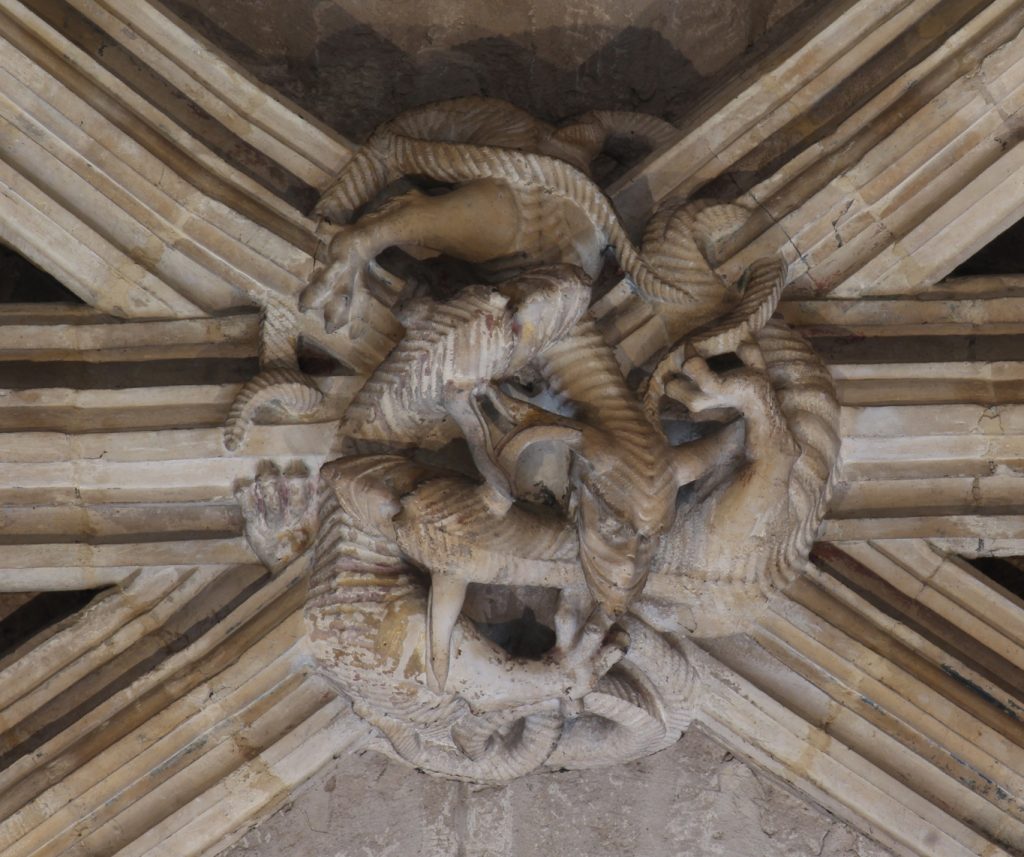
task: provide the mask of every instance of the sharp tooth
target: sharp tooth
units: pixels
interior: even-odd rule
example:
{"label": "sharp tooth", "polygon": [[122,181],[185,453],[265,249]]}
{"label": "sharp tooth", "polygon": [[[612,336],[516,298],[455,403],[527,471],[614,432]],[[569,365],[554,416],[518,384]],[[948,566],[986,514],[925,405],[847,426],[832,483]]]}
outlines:
{"label": "sharp tooth", "polygon": [[435,692],[443,692],[448,676],[452,636],[466,597],[467,583],[459,579],[442,575],[434,575],[432,579],[428,602],[427,627],[428,683]]}

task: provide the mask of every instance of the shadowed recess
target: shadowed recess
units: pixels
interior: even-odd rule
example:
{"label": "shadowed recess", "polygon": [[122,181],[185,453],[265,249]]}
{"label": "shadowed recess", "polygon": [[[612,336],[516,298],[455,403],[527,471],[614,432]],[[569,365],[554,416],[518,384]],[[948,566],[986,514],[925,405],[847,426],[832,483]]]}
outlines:
{"label": "shadowed recess", "polygon": [[1000,276],[1024,274],[1024,219],[1011,226],[988,243],[954,270],[951,277],[981,276]]}
{"label": "shadowed recess", "polygon": [[83,304],[84,302],[52,276],[38,268],[22,256],[8,247],[0,246],[0,303],[21,303],[66,302]]}
{"label": "shadowed recess", "polygon": [[96,590],[72,590],[43,592],[31,598],[0,621],[0,659],[38,633],[58,622],[62,621],[84,607],[96,595]]}
{"label": "shadowed recess", "polygon": [[78,47],[127,85],[201,140],[215,152],[244,173],[301,210],[309,209],[315,200],[315,191],[257,149],[223,126],[196,103],[168,82],[80,12],[63,0],[25,0],[25,4]]}
{"label": "shadowed recess", "polygon": [[[692,113],[697,101],[722,80],[749,65],[793,32],[794,26],[828,5],[820,0],[759,0],[717,15],[698,3],[653,2],[641,10],[622,8],[607,22],[576,9],[563,26],[532,26],[527,35],[495,14],[511,32],[490,31],[460,18],[457,24],[424,22],[418,39],[406,32],[394,32],[375,18],[373,5],[353,6],[352,15],[336,4],[301,1],[289,4],[286,17],[270,3],[199,4],[193,0],[170,0],[172,10],[262,81],[353,139],[363,140],[377,125],[404,110],[438,100],[479,94],[506,99],[543,119],[554,122],[592,109],[640,110],[674,121]],[[671,38],[686,41],[685,53]]]}
{"label": "shadowed recess", "polygon": [[1005,558],[993,557],[977,557],[966,561],[990,580],[1019,598],[1024,600],[1024,557]]}

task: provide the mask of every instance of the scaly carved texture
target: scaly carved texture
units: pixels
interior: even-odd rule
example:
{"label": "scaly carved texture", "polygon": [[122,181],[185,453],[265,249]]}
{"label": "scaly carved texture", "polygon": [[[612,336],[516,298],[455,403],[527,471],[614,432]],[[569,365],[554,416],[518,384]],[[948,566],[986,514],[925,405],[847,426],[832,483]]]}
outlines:
{"label": "scaly carved texture", "polygon": [[463,579],[513,586],[525,578],[540,581],[560,581],[576,569],[579,547],[575,529],[557,516],[536,514],[515,506],[499,517],[482,504],[477,492],[467,489],[465,478],[438,476],[420,487],[411,495],[403,499],[403,509],[396,539],[407,557],[433,574],[449,574]]}
{"label": "scaly carved texture", "polygon": [[735,633],[757,618],[755,606],[790,583],[803,569],[828,503],[839,450],[839,407],[830,373],[806,341],[779,320],[772,320],[754,337],[763,354],[772,393],[763,410],[746,412],[748,459],[737,474],[697,497],[678,514],[657,558],[655,573],[677,576],[683,582],[698,625],[693,633],[704,636]]}
{"label": "scaly carved texture", "polygon": [[[587,542],[580,546],[574,529],[514,508],[499,518],[482,506],[475,486],[460,478],[435,477],[404,498],[388,557],[396,580],[403,579],[403,559],[413,560],[434,573],[515,583],[525,565],[531,565],[531,579],[544,579],[543,564],[571,566],[581,552],[587,556],[593,590],[611,611],[620,615],[644,584],[647,568],[644,561],[609,567],[602,563],[608,552],[593,527],[576,526]],[[343,432],[364,438],[438,446],[457,434],[443,406],[450,389],[499,378],[510,370],[509,356],[514,343],[503,300],[495,290],[472,288],[443,305],[425,302],[412,313],[407,338],[373,376],[351,407]],[[627,520],[631,529],[652,540],[668,526],[675,507],[676,477],[664,460],[671,454],[661,430],[647,420],[596,326],[587,319],[539,353],[538,362],[554,393],[572,401],[593,433],[583,447],[583,507],[596,504],[613,522]],[[572,739],[560,753],[558,765],[587,765],[635,758],[673,743],[687,723],[692,706],[687,666],[678,653],[638,620],[632,620],[634,653],[584,701],[585,718],[572,726]],[[533,714],[516,742],[503,750],[470,761],[450,740],[432,745],[428,735],[446,727],[480,747],[491,723],[452,709],[452,696],[443,705],[422,698],[427,692],[420,679],[411,691],[414,700],[396,710],[391,677],[382,676],[379,684],[359,672],[373,667],[360,655],[360,664],[338,683],[362,702],[357,709],[387,735],[396,753],[422,769],[480,781],[502,780],[522,774],[525,759],[536,767],[550,714]],[[341,645],[320,656],[338,681],[333,666],[358,651],[373,651],[369,634],[388,625],[392,610],[383,611],[372,595],[356,609],[349,602],[368,582],[335,561],[318,562],[307,614]],[[401,614],[422,628],[426,594],[404,591]],[[340,519],[332,510],[320,530],[339,533],[342,546],[352,537],[355,518]],[[532,276],[540,284],[565,282]],[[346,600],[326,602],[339,590]],[[351,576],[342,582],[338,569],[347,569]],[[357,538],[348,549],[350,558],[360,543]],[[335,611],[332,623],[322,621],[328,611]],[[399,633],[405,641],[419,629]]]}
{"label": "scaly carved texture", "polygon": [[242,447],[260,409],[269,406],[275,407],[296,418],[308,417],[315,413],[323,401],[323,395],[308,376],[300,371],[297,358],[298,336],[294,309],[278,298],[268,295],[262,309],[259,350],[260,373],[243,385],[232,404],[224,429],[224,445],[230,452]]}
{"label": "scaly carved texture", "polygon": [[[424,622],[427,605],[426,584],[405,558],[399,544],[368,522],[374,512],[342,505],[343,496],[357,506],[364,497],[376,495],[372,486],[382,482],[407,490],[425,476],[424,468],[392,455],[368,458],[369,466],[357,474],[351,490],[333,491],[336,475],[328,472],[321,481],[320,500],[321,524],[315,550],[315,561],[305,613],[313,649],[327,677],[353,699],[354,709],[388,737],[390,749],[405,761],[436,774],[487,783],[506,782],[537,768],[550,754],[561,728],[561,719],[549,710],[525,716],[522,733],[505,743],[498,735],[491,750],[476,759],[466,756],[452,740],[452,728],[471,716],[465,702],[454,694],[436,693],[427,688]],[[466,619],[462,620],[465,633],[475,633]],[[462,490],[473,492],[476,486],[464,481]]]}
{"label": "scaly carved texture", "polygon": [[[592,320],[585,317],[568,337],[551,345],[539,357],[540,368],[552,392],[572,402],[579,409],[579,420],[594,430],[584,433],[578,476],[580,482],[579,515],[592,511],[597,515],[625,523],[642,540],[654,540],[669,527],[674,516],[678,483],[670,461],[672,454],[660,427],[650,421],[626,384],[612,352]],[[607,563],[605,558],[616,553],[608,550],[602,527],[584,526],[580,520],[580,548],[586,580],[600,603],[614,615],[620,614],[643,587],[649,569],[641,557],[635,563]]]}
{"label": "scaly carved texture", "polygon": [[[688,269],[683,279],[655,269],[630,241],[606,198],[585,173],[592,158],[615,129],[637,130],[657,142],[668,137],[670,132],[655,120],[628,119],[615,113],[592,113],[576,126],[556,132],[507,104],[489,99],[461,99],[412,110],[381,126],[365,145],[366,157],[356,157],[324,195],[319,211],[343,220],[400,175],[422,174],[441,181],[464,183],[481,179],[494,179],[511,185],[519,195],[530,191],[565,200],[583,211],[606,243],[614,249],[620,264],[648,299],[680,305],[703,317],[722,302],[725,287],[706,263]],[[601,129],[595,136],[585,129]]]}
{"label": "scaly carved texture", "polygon": [[[583,257],[587,245],[574,243],[559,220],[572,207],[617,254],[620,264],[649,299],[674,303],[670,328],[677,335],[691,334],[661,362],[644,406],[623,377],[613,352],[588,316],[582,281],[561,267],[522,276],[499,288],[471,287],[444,304],[425,300],[407,307],[407,335],[357,395],[340,430],[347,437],[435,449],[464,433],[486,486],[393,456],[344,458],[328,466],[336,490],[322,497],[320,540],[307,617],[321,667],[388,740],[391,752],[431,773],[484,782],[502,782],[543,764],[580,767],[624,761],[669,745],[687,727],[695,699],[691,669],[667,639],[628,612],[651,570],[679,576],[703,630],[734,632],[768,593],[798,572],[820,520],[837,449],[837,408],[826,372],[800,338],[778,323],[766,326],[786,280],[782,263],[764,259],[748,272],[746,295],[728,289],[709,267],[720,245],[746,217],[738,207],[670,200],[651,218],[640,253],[627,238],[608,202],[583,172],[614,128],[659,141],[673,132],[655,122],[598,113],[557,131],[500,102],[472,98],[410,111],[382,127],[324,197],[320,212],[344,219],[400,175],[418,174],[476,189],[466,199],[486,210],[509,187],[514,206],[502,208],[501,232],[489,234],[483,253],[473,248],[475,222],[451,209],[452,231],[439,239],[430,197],[397,200],[353,225],[332,243],[331,275],[318,284],[310,305],[341,297],[350,270],[355,284],[376,252],[397,243],[456,248],[496,277],[543,260]],[[606,618],[617,619],[631,634],[631,651],[619,664],[578,677],[567,658],[564,673],[541,674],[496,649],[457,611],[467,582],[571,581],[574,561]],[[517,454],[534,442],[571,442],[574,520],[542,519],[514,503],[507,511],[484,499],[497,470],[515,468]],[[672,373],[687,374],[696,386],[672,388],[696,409],[732,407],[745,419],[746,461],[727,467],[735,430],[676,451],[667,443],[656,409]],[[501,400],[496,383],[529,366],[540,371],[550,394],[572,405],[572,421]],[[495,449],[477,409],[483,393],[518,426]],[[582,683],[581,713],[563,728],[552,707],[563,680]],[[737,351],[748,367],[720,380],[698,356]],[[436,655],[447,635],[454,621],[455,692]],[[542,294],[534,330],[518,316],[527,285]],[[677,488],[696,479],[691,501],[676,515]],[[412,570],[413,563],[434,576],[430,593]]]}
{"label": "scaly carved texture", "polygon": [[[509,103],[493,98],[467,97],[439,102],[405,112],[378,129],[376,134],[393,133],[420,139],[479,145],[490,145],[551,155],[569,162],[585,173],[589,172],[590,164],[611,136],[633,137],[654,147],[668,144],[679,135],[675,127],[653,116],[622,111],[591,111],[557,129]],[[339,223],[347,221],[353,213],[370,201],[402,172],[370,144],[361,148],[324,192],[316,211]]]}
{"label": "scaly carved texture", "polygon": [[675,743],[689,726],[699,703],[699,691],[695,672],[682,653],[662,635],[634,615],[627,614],[619,620],[630,636],[630,647],[626,658],[601,680],[594,692],[583,698],[585,715],[570,725],[546,764],[549,769],[584,769],[624,763],[659,751]]}
{"label": "scaly carved texture", "polygon": [[[668,462],[673,456],[659,427],[649,420],[626,384],[612,352],[593,322],[585,319],[566,337],[556,331],[539,343],[537,362],[553,393],[571,401],[590,430],[584,433],[581,465],[577,468],[581,485],[579,514],[593,518],[594,527],[578,522],[584,571],[594,594],[610,614],[619,615],[645,584],[649,556],[623,562],[622,551],[608,546],[605,523],[625,522],[629,528],[622,537],[652,542],[671,524],[678,482]],[[469,288],[448,303],[423,302],[419,316],[410,320],[406,337],[369,380],[350,407],[340,431],[350,437],[437,448],[459,436],[445,405],[452,389],[465,390],[505,377],[518,368],[509,362],[516,342],[513,321],[501,294],[492,289]],[[578,313],[583,304],[574,293],[581,284],[565,278],[565,268],[554,268],[549,274],[535,273],[519,280],[568,294],[568,305]],[[551,313],[562,311],[565,323],[573,317],[558,305],[567,302],[552,300]]]}
{"label": "scaly carved texture", "polygon": [[[590,289],[578,271],[565,265],[534,270],[507,285],[504,292],[488,287],[469,287],[447,302],[422,300],[405,312],[406,335],[365,384],[348,409],[340,433],[356,438],[437,448],[460,435],[448,414],[447,402],[454,391],[468,391],[486,381],[505,377],[521,368],[549,338],[558,338],[584,311]],[[517,323],[517,308],[527,301],[543,302],[551,328],[532,349],[522,351],[514,364],[512,358],[525,333]],[[511,289],[530,290],[518,305],[507,296]]]}
{"label": "scaly carved texture", "polygon": [[[394,495],[402,496],[401,511],[381,505],[382,491],[373,484],[372,467],[350,458],[337,462],[357,480],[346,489],[352,508],[339,507],[336,495],[322,494],[320,534],[307,614],[316,653],[327,674],[355,700],[356,710],[381,731],[395,755],[432,773],[483,782],[504,782],[538,766],[579,767],[619,762],[655,751],[675,741],[693,713],[694,691],[687,664],[665,639],[628,613],[620,620],[632,635],[630,654],[583,699],[581,714],[556,745],[551,711],[531,711],[506,740],[490,741],[496,730],[506,727],[517,706],[481,718],[469,712],[457,695],[431,692],[425,681],[427,589],[409,565],[410,560],[438,575],[497,577],[495,567],[513,583],[527,566],[571,561],[576,549],[571,530],[555,528],[545,537],[543,522],[514,507],[503,520],[481,505],[478,486],[461,477],[427,476],[419,464],[386,456]],[[745,414],[758,441],[742,471],[685,511],[690,517],[671,529],[655,562],[657,573],[683,574],[693,583],[695,612],[708,612],[704,626],[731,632],[755,603],[799,569],[822,513],[824,488],[835,456],[837,410],[827,373],[804,342],[779,322],[757,334],[775,394]],[[540,352],[538,359],[553,392],[576,403],[582,425],[591,426],[607,445],[581,449],[584,461],[596,464],[596,475],[579,479],[619,519],[635,522],[653,533],[672,522],[676,484],[666,464],[669,447],[627,388],[612,354],[591,321],[585,319],[566,337]],[[790,461],[792,476],[772,483],[785,497],[764,494],[758,456],[767,456],[769,469],[778,466],[766,444],[779,436],[802,444]],[[708,530],[727,534],[759,512],[769,535],[758,552],[747,538],[710,546]],[[602,589],[632,593],[642,587],[646,564],[633,564],[629,580],[590,581],[601,598]],[[444,385],[426,385],[416,401],[422,431]],[[451,365],[452,352],[417,348]],[[592,533],[578,522],[581,555]],[[390,382],[399,385],[404,375],[395,373]],[[473,633],[462,617],[463,633]]]}
{"label": "scaly carved texture", "polygon": [[[425,581],[408,562],[404,548],[422,522],[416,510],[423,507],[416,495],[426,491],[426,508],[464,508],[470,517],[488,517],[476,499],[477,486],[461,477],[435,477],[419,465],[395,456],[372,456],[326,468],[320,490],[321,523],[305,613],[314,653],[327,677],[353,699],[354,708],[389,740],[386,749],[401,759],[431,773],[483,783],[507,782],[539,767],[587,767],[635,758],[672,744],[688,724],[695,705],[693,673],[681,654],[658,634],[633,616],[622,620],[631,635],[631,653],[582,699],[583,714],[564,730],[562,717],[549,706],[514,706],[486,715],[474,715],[456,694],[431,692],[426,686],[422,628],[427,595]],[[492,514],[490,527],[478,526],[475,537],[483,550],[517,557],[524,563],[570,553],[571,544],[553,548],[545,539],[531,539],[523,522],[502,529]],[[372,523],[383,486],[415,496],[394,520],[397,539]],[[350,478],[338,492],[331,488],[345,472]],[[461,621],[465,633],[475,633],[467,619]]]}
{"label": "scaly carved texture", "polygon": [[459,435],[445,408],[446,383],[476,383],[480,379],[498,376],[507,369],[512,352],[514,335],[505,297],[491,288],[478,287],[463,292],[454,300],[441,304],[424,305],[424,315],[408,320],[406,335],[366,383],[348,409],[341,431],[347,435],[366,440],[378,440],[438,448]]}

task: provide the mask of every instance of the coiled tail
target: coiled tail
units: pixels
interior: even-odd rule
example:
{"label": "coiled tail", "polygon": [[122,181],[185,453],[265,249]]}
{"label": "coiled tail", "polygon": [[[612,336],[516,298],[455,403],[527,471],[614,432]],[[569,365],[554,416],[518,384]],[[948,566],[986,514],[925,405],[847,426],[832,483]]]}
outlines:
{"label": "coiled tail", "polygon": [[477,144],[486,142],[508,148],[530,148],[538,145],[538,130],[547,127],[524,111],[497,99],[470,97],[447,100],[407,111],[378,128],[367,143],[345,164],[337,177],[324,191],[314,213],[340,224],[349,221],[355,212],[370,202],[392,182],[400,177],[400,172],[387,160],[387,141],[395,134],[428,140]]}
{"label": "coiled tail", "polygon": [[772,595],[781,590],[806,568],[807,558],[826,510],[839,451],[839,405],[829,371],[807,342],[781,320],[772,319],[754,337],[765,364],[767,396],[761,409],[745,412],[747,447],[746,461],[722,482],[698,487],[688,506],[682,508],[661,546],[654,573],[672,577],[677,598],[690,602],[696,624],[695,636],[714,636],[741,631],[746,623],[754,621]]}
{"label": "coiled tail", "polygon": [[568,123],[555,134],[560,137],[568,136],[577,137],[583,132],[589,132],[598,144],[592,156],[596,156],[610,139],[618,137],[640,142],[654,150],[670,144],[679,137],[679,130],[670,123],[653,115],[628,111],[596,110],[585,113]]}
{"label": "coiled tail", "polygon": [[360,148],[344,166],[336,178],[327,186],[314,210],[316,216],[324,217],[337,224],[348,223],[357,211],[373,199],[400,176],[398,172],[379,154],[375,139],[371,138],[366,145]]}
{"label": "coiled tail", "polygon": [[841,441],[839,430],[840,407],[831,374],[806,340],[782,322],[773,320],[756,337],[767,364],[767,372],[790,430],[800,450],[791,472],[790,487],[791,526],[788,538],[779,545],[778,552],[768,567],[770,584],[777,588],[784,588],[803,570],[831,498]]}
{"label": "coiled tail", "polygon": [[[418,731],[393,718],[381,717],[372,718],[371,722],[385,734],[398,757],[420,770],[454,779],[489,785],[505,784],[541,768],[551,755],[562,733],[563,719],[556,708],[524,715],[519,711],[504,712],[502,717],[476,718],[469,714],[463,719],[477,721],[472,728],[479,732],[474,743],[483,748],[478,755],[470,756],[460,748],[447,748],[426,742]],[[460,720],[451,729],[465,732],[467,728]]]}
{"label": "coiled tail", "polygon": [[313,416],[322,404],[324,396],[309,377],[300,371],[297,356],[298,337],[294,312],[282,299],[270,296],[264,305],[261,319],[259,353],[260,373],[244,384],[232,403],[224,429],[223,442],[227,450],[234,451],[242,447],[260,409],[272,406],[297,419]]}
{"label": "coiled tail", "polygon": [[643,588],[649,566],[637,552],[637,547],[658,536],[672,522],[677,486],[674,473],[665,463],[667,444],[657,425],[649,421],[623,378],[615,357],[594,322],[586,316],[569,335],[543,351],[538,362],[552,393],[573,402],[585,423],[595,429],[589,440],[586,431],[580,456],[590,460],[581,470],[578,508],[581,559],[587,582],[599,603],[612,615],[620,615]]}
{"label": "coiled tail", "polygon": [[584,698],[584,716],[567,726],[563,738],[547,763],[547,767],[578,769],[621,764],[666,748],[677,741],[688,727],[696,710],[698,688],[695,671],[684,656],[661,634],[635,616],[627,614],[618,621],[630,636],[630,646],[626,657],[601,680],[595,690]]}
{"label": "coiled tail", "polygon": [[[397,456],[368,456],[357,459],[344,459],[324,467],[319,496],[320,519],[305,617],[313,652],[328,680],[353,700],[353,709],[388,738],[390,753],[416,767],[438,775],[480,783],[502,784],[537,769],[547,759],[561,734],[562,719],[554,702],[516,708],[481,718],[471,714],[466,703],[455,694],[431,691],[424,682],[424,648],[428,593],[423,577],[409,564],[388,523],[397,510],[392,496],[405,494],[428,473],[423,467]],[[474,736],[468,754],[452,736]]]}
{"label": "coiled tail", "polygon": [[243,446],[259,410],[266,406],[274,406],[297,418],[308,417],[316,413],[323,401],[323,393],[299,370],[281,368],[264,371],[245,383],[233,401],[224,429],[224,446],[230,451],[236,451]]}

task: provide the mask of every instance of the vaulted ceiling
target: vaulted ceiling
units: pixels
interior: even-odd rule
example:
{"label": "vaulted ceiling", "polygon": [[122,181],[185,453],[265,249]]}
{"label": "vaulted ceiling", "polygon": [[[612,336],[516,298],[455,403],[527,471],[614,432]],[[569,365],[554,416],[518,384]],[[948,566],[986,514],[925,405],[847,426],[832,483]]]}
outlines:
{"label": "vaulted ceiling", "polygon": [[[312,676],[300,650],[302,562],[275,577],[260,566],[245,540],[233,489],[267,458],[323,464],[335,424],[261,425],[240,453],[225,452],[220,430],[239,385],[256,371],[257,306],[270,295],[292,300],[310,277],[321,236],[308,211],[317,194],[376,123],[411,105],[472,92],[505,97],[550,120],[598,106],[649,110],[677,123],[679,139],[616,177],[607,191],[627,224],[670,195],[702,195],[743,203],[753,214],[723,255],[721,272],[735,277],[757,257],[782,253],[792,278],[781,310],[830,364],[843,407],[842,471],[810,574],[772,605],[754,635],[684,644],[706,683],[703,729],[901,854],[1019,854],[1024,847],[1024,672],[1024,503],[1024,289],[1015,226],[1024,211],[1024,10],[1018,0],[853,0],[807,3],[522,4],[498,15],[487,3],[157,3],[114,0],[5,0],[0,6],[0,239],[10,250],[3,304],[0,329],[0,592],[10,640],[0,663],[0,842],[4,854],[212,854],[232,842],[338,754],[367,745],[366,728]],[[380,336],[357,339],[299,320],[320,354],[321,379],[340,408],[401,332],[385,305],[374,307]],[[660,319],[621,285],[595,307],[624,367],[641,366],[664,339]],[[25,289],[53,298],[73,294],[78,302],[26,302]]]}

